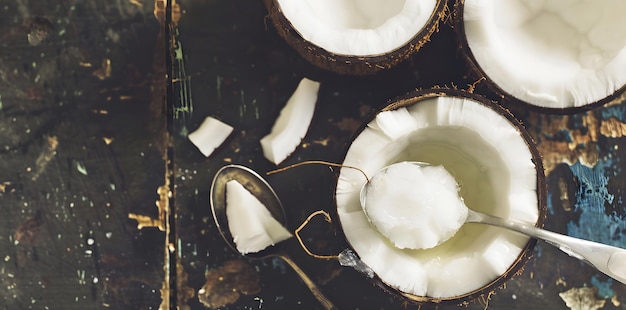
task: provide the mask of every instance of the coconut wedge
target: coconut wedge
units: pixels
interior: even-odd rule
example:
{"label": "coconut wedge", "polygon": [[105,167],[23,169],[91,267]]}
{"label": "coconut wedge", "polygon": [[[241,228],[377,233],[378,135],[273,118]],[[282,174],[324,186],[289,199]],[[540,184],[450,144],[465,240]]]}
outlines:
{"label": "coconut wedge", "polygon": [[391,0],[387,1],[363,0],[265,0],[270,17],[278,32],[286,41],[306,59],[319,67],[342,74],[351,74],[355,75],[370,74],[383,69],[389,68],[408,58],[425,44],[438,28],[439,23],[447,17],[446,0]]}
{"label": "coconut wedge", "polygon": [[320,83],[305,78],[302,79],[294,92],[287,102],[284,108],[282,109],[269,134],[260,140],[264,155],[271,162],[278,164],[284,160],[294,151],[306,134],[314,114]]}
{"label": "coconut wedge", "polygon": [[194,131],[188,135],[188,139],[197,147],[204,156],[209,157],[215,150],[218,147],[229,137],[233,130],[233,127],[210,116],[205,118],[201,125]]}
{"label": "coconut wedge", "polygon": [[255,253],[289,238],[293,236],[283,225],[274,218],[266,207],[251,193],[241,184],[234,179],[226,183],[226,212],[229,230],[236,245],[237,250],[242,254]]}
{"label": "coconut wedge", "polygon": [[626,1],[618,0],[595,1],[591,0],[574,1],[570,0],[458,0],[455,6],[456,25],[463,47],[478,78],[484,78],[489,86],[498,94],[515,103],[522,103],[555,113],[569,113],[591,108],[617,99],[626,92],[626,18],[622,15],[626,10]]}
{"label": "coconut wedge", "polygon": [[[477,95],[455,90],[434,89],[418,91],[394,101],[367,124],[351,143],[342,164],[361,168],[370,178],[387,165],[404,161],[417,161],[444,167],[454,178],[459,186],[459,192],[451,191],[451,195],[460,195],[467,207],[483,212],[540,226],[545,217],[546,203],[545,177],[538,150],[524,127],[500,106]],[[374,271],[378,279],[377,283],[386,290],[419,303],[437,303],[446,302],[458,304],[471,300],[482,294],[486,296],[519,271],[530,256],[535,241],[524,236],[502,229],[485,225],[465,224],[448,240],[430,249],[405,249],[408,239],[394,239],[395,233],[386,231],[393,225],[381,209],[384,229],[380,230],[370,223],[360,203],[360,190],[366,181],[361,171],[342,167],[335,191],[335,200],[342,230],[349,244],[362,261]],[[391,190],[410,190],[411,186],[399,184]],[[395,126],[390,125],[391,118],[397,122]],[[388,206],[390,215],[394,206]]]}

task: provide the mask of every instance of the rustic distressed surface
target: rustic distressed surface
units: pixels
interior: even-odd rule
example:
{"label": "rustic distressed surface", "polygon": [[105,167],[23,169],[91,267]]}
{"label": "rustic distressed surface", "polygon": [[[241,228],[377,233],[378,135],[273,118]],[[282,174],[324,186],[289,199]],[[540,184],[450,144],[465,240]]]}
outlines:
{"label": "rustic distressed surface", "polygon": [[[164,164],[159,148],[159,119],[165,120],[165,115],[151,113],[155,53],[159,33],[159,26],[153,13],[154,4],[146,1],[33,1],[0,1],[0,38],[0,309],[156,309],[161,302],[160,291],[163,279],[163,233],[156,228],[137,229],[137,222],[129,218],[129,213],[158,218],[155,201],[159,199],[157,188],[164,183]],[[158,70],[165,72],[164,64],[159,64]],[[157,104],[164,104],[162,95]]]}
{"label": "rustic distressed surface", "polygon": [[[182,10],[174,12],[179,22],[172,48],[173,108],[174,184],[170,184],[176,215],[175,239],[165,247],[156,202],[170,199],[170,191],[164,188],[164,120],[162,78],[167,69],[159,65],[157,42],[164,38],[154,14],[154,4],[143,1],[40,1],[3,1],[0,40],[0,288],[0,309],[158,309],[164,280],[177,289],[176,300],[180,309],[200,309],[228,302],[224,309],[322,309],[288,265],[277,259],[248,260],[231,251],[217,233],[207,200],[212,176],[225,163],[245,164],[261,173],[277,168],[263,157],[259,139],[268,133],[275,118],[302,76],[322,82],[316,114],[306,138],[284,165],[307,160],[341,161],[354,132],[390,99],[419,87],[444,86],[468,89],[493,98],[489,90],[464,75],[468,68],[459,55],[453,31],[445,24],[414,57],[389,71],[362,77],[343,77],[317,69],[304,60],[280,38],[267,19],[262,1],[189,0],[180,2]],[[580,114],[555,116],[509,107],[536,139],[545,160],[550,196],[546,228],[579,237],[626,247],[625,229],[626,103],[615,102]],[[524,271],[502,289],[462,307],[472,309],[566,309],[573,304],[569,292],[576,292],[602,309],[623,309],[626,287],[548,245],[539,243]],[[340,309],[418,309],[374,286],[356,271],[339,267],[336,261],[315,259],[305,254],[295,240],[288,240],[285,248]],[[333,212],[334,170],[319,166],[305,166],[267,176],[285,205],[292,232],[311,212],[321,209]],[[205,158],[185,137],[209,114],[235,127],[235,133],[211,157]],[[301,232],[305,242],[317,254],[338,254],[345,246],[339,230],[317,217]],[[163,268],[166,249],[178,262],[168,265],[176,277],[168,278]],[[209,293],[231,288],[238,291],[221,299]],[[453,309],[457,305],[440,305],[438,309]]]}
{"label": "rustic distressed surface", "polygon": [[[222,241],[213,223],[208,204],[209,185],[216,170],[226,163],[244,164],[262,173],[277,168],[262,157],[259,139],[269,132],[273,121],[301,78],[306,77],[322,82],[316,113],[308,133],[296,151],[281,167],[305,160],[323,160],[340,163],[354,132],[390,99],[417,88],[439,85],[473,90],[490,98],[496,98],[486,87],[466,77],[467,66],[459,55],[453,31],[445,24],[414,57],[392,70],[365,77],[343,77],[317,69],[305,61],[281,39],[267,18],[262,2],[188,0],[181,4],[186,12],[180,23],[180,38],[189,83],[188,102],[194,111],[177,124],[176,151],[178,169],[176,205],[178,216],[179,257],[188,276],[187,286],[198,289],[206,283],[205,275],[219,271],[224,262],[238,257]],[[624,215],[626,139],[624,135],[626,108],[621,101],[575,115],[555,116],[509,107],[536,139],[545,161],[550,193],[549,210],[546,228],[574,236],[626,247]],[[598,305],[605,299],[604,309],[621,308],[625,299],[626,287],[548,245],[539,243],[530,262],[521,275],[507,283],[506,287],[467,305],[469,309],[569,309],[560,294],[574,288],[591,287]],[[340,268],[337,262],[310,258],[294,243],[288,243],[290,252],[340,309],[395,309],[404,306],[404,301],[390,297],[353,270]],[[266,176],[284,202],[289,218],[289,228],[293,231],[313,210],[324,209],[332,212],[334,207],[332,199],[335,173],[326,167],[306,166]],[[290,308],[317,309],[321,307],[291,270],[278,260],[248,261],[258,270],[261,292],[250,296],[241,295],[228,309],[285,309]],[[205,158],[184,138],[184,132],[195,129],[208,114],[236,127],[233,136],[209,158]],[[343,243],[330,225],[321,220],[305,230],[311,248],[317,254],[337,254]],[[186,302],[193,309],[202,309],[197,297]],[[438,309],[453,309],[457,305],[441,305]]]}

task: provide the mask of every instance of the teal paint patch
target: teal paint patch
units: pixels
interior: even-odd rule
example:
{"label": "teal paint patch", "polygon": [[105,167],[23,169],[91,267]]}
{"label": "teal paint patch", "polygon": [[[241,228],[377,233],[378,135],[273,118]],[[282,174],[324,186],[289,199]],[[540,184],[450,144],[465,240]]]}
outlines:
{"label": "teal paint patch", "polygon": [[615,105],[604,108],[600,110],[600,116],[601,120],[606,120],[610,118],[615,118],[621,121],[626,123],[626,104],[622,104],[618,105]]}
{"label": "teal paint patch", "polygon": [[587,122],[585,116],[585,114],[575,114],[570,116],[569,123],[568,127],[570,127],[570,129],[576,129],[581,131],[581,134],[587,134],[588,129]]}
{"label": "teal paint patch", "polygon": [[272,258],[271,262],[272,264],[272,269],[274,270],[278,270],[280,274],[286,274],[287,270],[286,264],[284,260],[279,258]]}
{"label": "teal paint patch", "polygon": [[550,215],[555,215],[554,208],[552,201],[552,194],[553,193],[549,192],[547,194],[547,204],[548,214]]}
{"label": "teal paint patch", "polygon": [[602,298],[610,299],[610,298],[614,297],[615,293],[613,289],[611,287],[614,281],[613,279],[609,278],[608,279],[603,281],[599,279],[600,275],[595,275],[591,277],[591,285],[597,288],[598,290],[598,296]]}
{"label": "teal paint patch", "polygon": [[[607,212],[607,207],[612,205],[615,200],[615,196],[608,191],[607,186],[609,182],[609,175],[614,175],[615,167],[613,161],[609,158],[599,160],[597,164],[592,168],[587,167],[577,163],[571,167],[573,174],[578,178],[579,184],[579,188],[577,192],[577,200],[574,211],[580,214],[577,220],[573,220],[567,223],[567,229],[568,235],[575,237],[608,244],[620,247],[626,247],[626,239],[621,232],[626,231],[626,222],[623,217],[613,212]],[[614,208],[608,208],[610,210]]]}
{"label": "teal paint patch", "polygon": [[544,244],[540,242],[539,242],[535,244],[534,250],[535,254],[533,255],[538,259],[540,259],[542,256],[543,248]]}
{"label": "teal paint patch", "polygon": [[562,129],[551,135],[546,133],[544,135],[548,141],[562,141],[570,143],[574,141],[569,130],[565,129]]}
{"label": "teal paint patch", "polygon": [[605,167],[608,163],[600,159],[597,164],[592,168],[583,165],[578,162],[571,167],[572,172],[578,179],[580,184],[579,191],[577,196],[578,200],[576,204],[577,207],[588,208],[603,207],[605,202],[612,204],[615,197],[609,193],[607,187],[609,180]]}

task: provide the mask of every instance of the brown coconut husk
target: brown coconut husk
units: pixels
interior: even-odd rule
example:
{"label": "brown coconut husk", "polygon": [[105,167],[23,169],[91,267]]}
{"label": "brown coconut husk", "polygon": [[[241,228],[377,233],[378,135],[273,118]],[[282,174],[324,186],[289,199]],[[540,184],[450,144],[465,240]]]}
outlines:
{"label": "brown coconut husk", "polygon": [[339,74],[348,75],[366,75],[375,73],[381,70],[388,69],[409,58],[430,40],[431,36],[438,31],[440,22],[444,22],[448,19],[450,12],[446,0],[438,0],[433,13],[424,27],[407,43],[400,48],[386,54],[366,56],[341,55],[330,52],[304,39],[293,27],[289,21],[282,12],[279,5],[276,0],[263,0],[266,7],[270,15],[268,15],[280,36],[305,59],[316,66]]}

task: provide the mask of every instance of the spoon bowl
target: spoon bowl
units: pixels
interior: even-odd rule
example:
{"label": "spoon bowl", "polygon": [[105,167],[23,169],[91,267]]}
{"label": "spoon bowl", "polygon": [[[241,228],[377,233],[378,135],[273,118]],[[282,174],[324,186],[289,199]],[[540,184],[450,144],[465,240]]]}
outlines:
{"label": "spoon bowl", "polygon": [[[577,258],[587,263],[607,275],[622,283],[626,284],[626,250],[621,248],[609,245],[572,237],[545,230],[530,224],[493,216],[477,211],[467,208],[467,216],[464,223],[475,223],[484,224],[501,227],[509,230],[514,231],[545,242],[558,248],[570,256]],[[368,181],[361,187],[359,199],[363,210],[370,223],[373,223],[367,214],[365,206],[367,199],[367,191],[372,182]],[[430,166],[430,163],[420,162],[409,162],[421,168]],[[387,169],[396,164],[392,164],[383,168],[376,173],[372,178],[379,174],[386,173]]]}
{"label": "spoon bowl", "polygon": [[[244,166],[236,165],[227,165],[218,170],[213,180],[210,192],[210,197],[211,209],[214,220],[220,234],[230,248],[237,253],[242,254],[237,250],[233,237],[230,232],[226,210],[226,183],[230,181],[235,180],[243,186],[259,200],[266,207],[273,217],[286,227],[287,223],[285,211],[273,188],[260,176],[253,170]],[[283,246],[282,242],[275,245],[268,247],[264,250],[258,252],[245,254],[246,257],[260,259],[281,253]]]}
{"label": "spoon bowl", "polygon": [[261,176],[251,169],[247,167],[239,165],[226,165],[217,172],[212,183],[210,193],[210,199],[211,209],[216,226],[220,234],[226,243],[232,250],[241,255],[249,258],[260,259],[271,257],[279,258],[286,262],[296,273],[322,305],[326,309],[337,309],[330,300],[327,299],[319,288],[290,257],[284,248],[283,243],[278,243],[265,249],[255,253],[248,253],[244,255],[237,250],[228,225],[228,219],[226,213],[226,183],[232,180],[236,180],[260,201],[269,210],[273,217],[286,227],[286,215],[281,202],[273,189]]}

